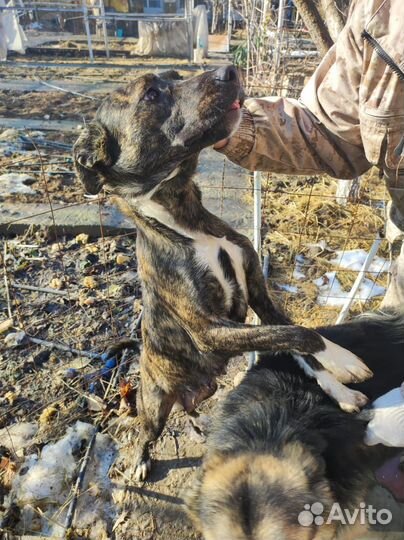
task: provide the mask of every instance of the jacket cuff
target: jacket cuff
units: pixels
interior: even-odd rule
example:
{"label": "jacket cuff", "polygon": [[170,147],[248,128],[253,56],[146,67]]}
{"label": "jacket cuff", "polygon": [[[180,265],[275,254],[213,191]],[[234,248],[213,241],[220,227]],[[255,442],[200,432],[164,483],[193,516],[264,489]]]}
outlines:
{"label": "jacket cuff", "polygon": [[240,124],[236,132],[230,139],[226,146],[217,151],[224,154],[232,161],[238,163],[252,151],[255,141],[255,128],[253,116],[251,114],[246,108],[242,108],[242,116]]}

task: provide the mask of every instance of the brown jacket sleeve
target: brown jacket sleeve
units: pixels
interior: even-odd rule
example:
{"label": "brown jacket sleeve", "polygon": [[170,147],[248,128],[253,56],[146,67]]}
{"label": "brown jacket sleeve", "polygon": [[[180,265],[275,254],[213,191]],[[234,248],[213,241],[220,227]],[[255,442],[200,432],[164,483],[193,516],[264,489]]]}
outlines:
{"label": "brown jacket sleeve", "polygon": [[247,100],[239,129],[222,152],[235,162],[248,169],[290,174],[309,174],[325,172],[337,178],[352,178],[366,171],[371,165],[367,158],[363,143],[359,115],[360,89],[363,72],[363,41],[361,34],[365,24],[364,8],[367,4],[366,0],[353,0],[347,23],[340,35],[336,45],[332,47],[320,64],[303,91],[301,100],[276,97]]}
{"label": "brown jacket sleeve", "polygon": [[361,146],[355,146],[339,139],[326,129],[302,103],[294,99],[273,97],[261,99],[251,99],[246,102],[240,126],[236,133],[221,151],[232,161],[249,170],[269,171],[286,174],[313,174],[325,172],[337,178],[352,178],[362,173],[370,167]]}

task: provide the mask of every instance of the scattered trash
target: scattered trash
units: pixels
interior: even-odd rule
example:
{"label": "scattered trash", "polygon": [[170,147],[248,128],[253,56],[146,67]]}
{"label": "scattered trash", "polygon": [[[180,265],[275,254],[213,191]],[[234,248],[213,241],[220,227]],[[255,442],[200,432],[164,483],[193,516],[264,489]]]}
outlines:
{"label": "scattered trash", "polygon": [[294,294],[298,292],[298,287],[293,285],[285,284],[278,284],[278,286],[280,289],[290,293]]}
{"label": "scattered trash", "polygon": [[94,395],[88,395],[90,396],[85,396],[86,400],[86,403],[89,411],[94,412],[100,412],[106,409],[106,404],[102,398],[98,396]]}
{"label": "scattered trash", "polygon": [[293,272],[293,278],[297,280],[301,280],[306,279],[306,274],[301,271],[301,267],[300,265],[296,265]]}
{"label": "scattered trash", "polygon": [[78,234],[75,238],[76,243],[81,244],[83,245],[88,243],[89,239],[89,235],[84,233],[80,233],[82,234]]}

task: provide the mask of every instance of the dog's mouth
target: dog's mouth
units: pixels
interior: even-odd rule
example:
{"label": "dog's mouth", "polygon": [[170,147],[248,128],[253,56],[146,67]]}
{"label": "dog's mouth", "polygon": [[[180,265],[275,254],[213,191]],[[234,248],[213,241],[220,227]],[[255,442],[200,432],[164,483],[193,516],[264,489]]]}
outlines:
{"label": "dog's mouth", "polygon": [[229,111],[240,110],[242,105],[241,101],[240,99],[236,99],[232,104],[229,109]]}

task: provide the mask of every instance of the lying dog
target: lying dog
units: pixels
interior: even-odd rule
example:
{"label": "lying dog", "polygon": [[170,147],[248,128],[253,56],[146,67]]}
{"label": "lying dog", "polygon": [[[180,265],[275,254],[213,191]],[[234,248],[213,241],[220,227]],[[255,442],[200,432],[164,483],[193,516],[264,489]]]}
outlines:
{"label": "lying dog", "polygon": [[[262,355],[258,364],[227,397],[220,407],[207,442],[207,452],[198,482],[189,498],[188,506],[192,519],[207,540],[329,540],[346,538],[345,533],[352,539],[366,532],[363,527],[355,530],[342,526],[338,520],[319,526],[311,520],[299,522],[298,515],[316,503],[322,513],[320,517],[323,521],[335,503],[352,512],[358,509],[375,482],[373,471],[398,450],[380,446],[364,446],[364,440],[367,424],[373,413],[364,410],[359,416],[344,413],[298,368],[290,355],[284,354],[279,356]],[[375,378],[359,387],[373,399],[389,391],[404,379],[404,315],[362,317],[344,325],[319,329],[322,335],[351,350],[363,358],[375,373]]]}
{"label": "lying dog", "polygon": [[[74,153],[78,173],[89,193],[96,193],[103,187],[120,197],[121,208],[136,222],[138,266],[143,288],[144,312],[142,326],[143,348],[141,359],[141,383],[137,399],[138,413],[141,421],[137,477],[144,479],[150,466],[148,444],[160,435],[174,402],[180,402],[189,413],[204,399],[213,394],[216,388],[215,379],[231,357],[249,351],[289,351],[314,356],[297,359],[319,383],[345,410],[352,411],[366,403],[365,396],[340,384],[367,379],[372,373],[354,354],[341,348],[312,330],[288,325],[289,321],[275,309],[268,295],[257,255],[250,241],[203,208],[199,189],[192,180],[200,150],[230,135],[238,126],[243,96],[236,70],[229,66],[182,82],[173,71],[159,76],[148,74],[140,77],[126,87],[111,94],[100,107],[93,122],[87,126],[75,144]],[[261,327],[243,324],[249,304],[265,325]]]}

